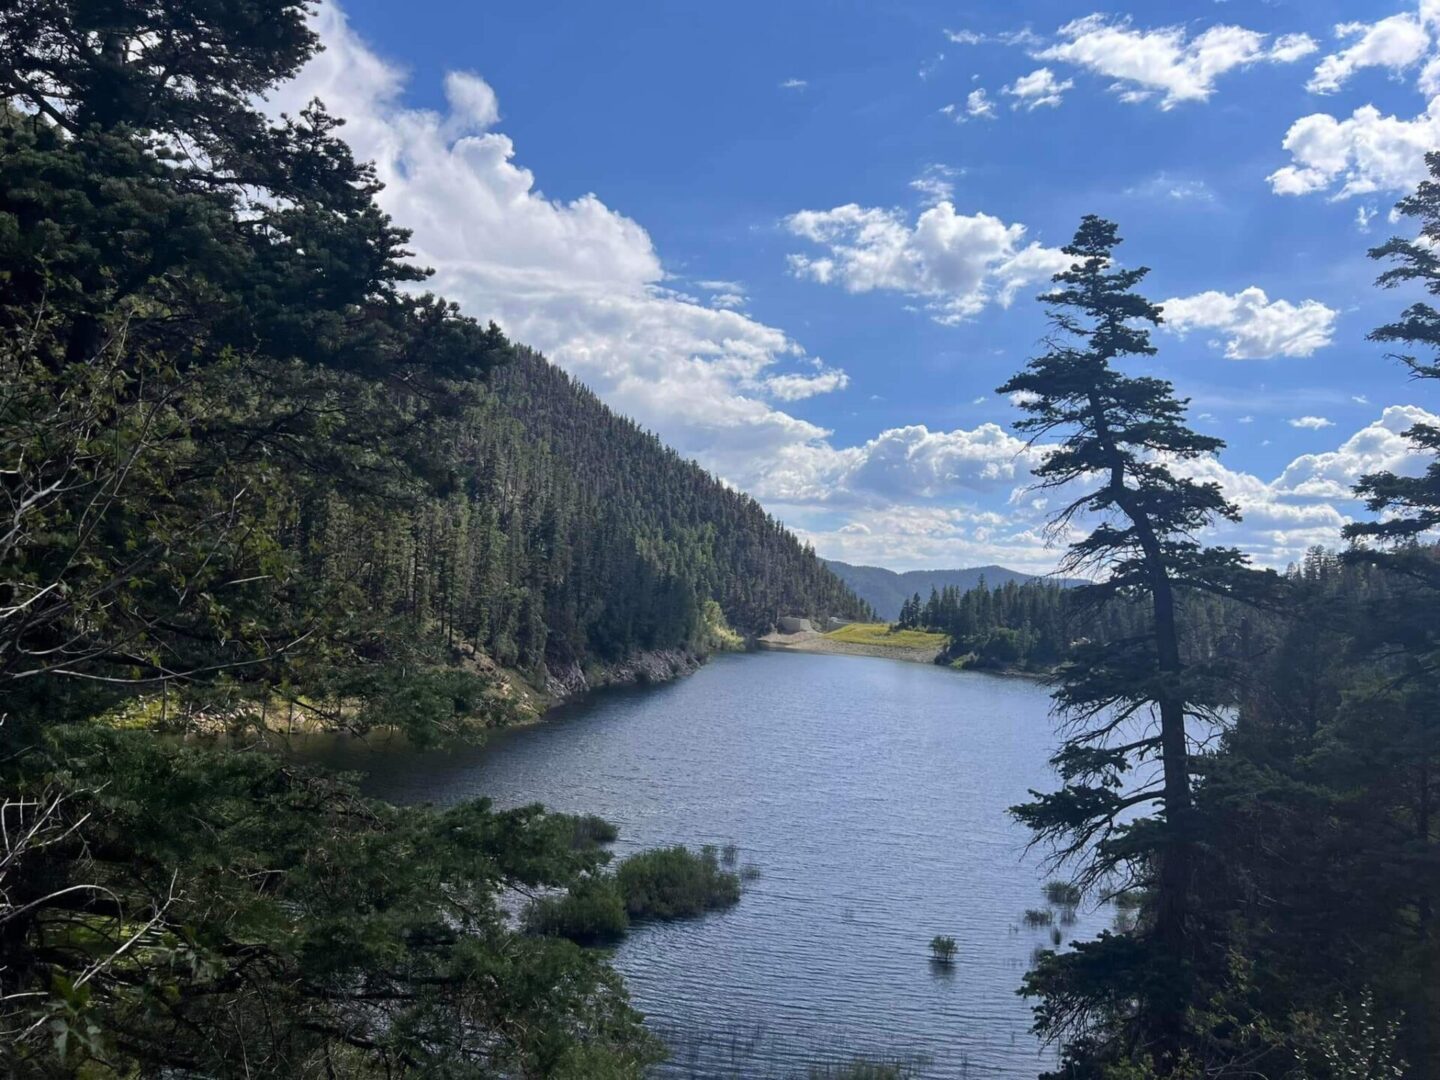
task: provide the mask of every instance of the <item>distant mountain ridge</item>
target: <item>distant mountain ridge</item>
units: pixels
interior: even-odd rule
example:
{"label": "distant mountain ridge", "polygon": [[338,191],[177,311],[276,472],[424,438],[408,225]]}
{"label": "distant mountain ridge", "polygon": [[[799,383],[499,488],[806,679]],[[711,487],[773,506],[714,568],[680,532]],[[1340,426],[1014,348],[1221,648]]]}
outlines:
{"label": "distant mountain ridge", "polygon": [[[997,565],[955,569],[919,570],[900,573],[880,567],[854,565],[835,560],[822,560],[859,597],[870,604],[881,619],[892,621],[898,617],[902,603],[918,592],[923,600],[928,599],[931,589],[941,590],[951,585],[963,591],[975,588],[983,582],[991,588],[1013,581],[1017,583],[1038,580],[1040,576],[1016,571]],[[1059,579],[1062,584],[1076,584],[1075,579]]]}

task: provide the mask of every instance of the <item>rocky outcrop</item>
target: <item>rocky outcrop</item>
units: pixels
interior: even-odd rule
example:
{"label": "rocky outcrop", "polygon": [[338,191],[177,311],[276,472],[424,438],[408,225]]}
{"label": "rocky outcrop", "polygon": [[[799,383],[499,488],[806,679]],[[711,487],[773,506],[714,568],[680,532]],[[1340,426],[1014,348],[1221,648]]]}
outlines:
{"label": "rocky outcrop", "polygon": [[640,685],[666,682],[695,671],[703,662],[703,657],[681,650],[660,650],[637,653],[618,663],[581,665],[576,663],[547,668],[544,676],[543,691],[556,704],[575,698],[591,690],[607,686]]}

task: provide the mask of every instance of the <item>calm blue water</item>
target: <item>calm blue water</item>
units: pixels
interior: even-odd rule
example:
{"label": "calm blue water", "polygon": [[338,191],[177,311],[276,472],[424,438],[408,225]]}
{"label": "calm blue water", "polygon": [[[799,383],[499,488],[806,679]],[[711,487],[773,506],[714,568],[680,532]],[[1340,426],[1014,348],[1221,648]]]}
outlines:
{"label": "calm blue water", "polygon": [[[324,748],[329,764],[366,773],[368,791],[395,801],[443,803],[486,794],[502,807],[537,801],[560,811],[597,813],[621,826],[617,853],[659,845],[735,844],[760,873],[734,909],[691,922],[639,926],[615,952],[636,1004],[675,1052],[666,1076],[784,1076],[858,1056],[924,1058],[918,1076],[1033,1078],[1047,1061],[1029,1029],[1029,1006],[1014,994],[1035,947],[1049,942],[1049,931],[1024,928],[1019,917],[1026,908],[1043,907],[1039,859],[1023,854],[1027,834],[1007,817],[1006,808],[1055,782],[1046,760],[1054,743],[1046,690],[1035,683],[881,659],[784,653],[719,657],[692,677],[662,687],[608,692],[558,711],[544,724],[499,733],[486,747],[462,752],[377,751],[355,743]],[[935,933],[956,937],[960,954],[949,971],[930,964],[926,944]],[[1083,912],[1066,939],[1098,930],[1107,914]]]}

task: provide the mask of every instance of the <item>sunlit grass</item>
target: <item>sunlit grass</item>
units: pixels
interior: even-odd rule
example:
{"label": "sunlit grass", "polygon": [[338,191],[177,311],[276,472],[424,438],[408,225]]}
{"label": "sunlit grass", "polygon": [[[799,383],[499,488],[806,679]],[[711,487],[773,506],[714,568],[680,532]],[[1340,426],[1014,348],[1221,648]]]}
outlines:
{"label": "sunlit grass", "polygon": [[891,625],[884,623],[851,623],[824,635],[831,639],[854,644],[925,649],[945,647],[947,639],[944,634],[915,630],[892,630]]}

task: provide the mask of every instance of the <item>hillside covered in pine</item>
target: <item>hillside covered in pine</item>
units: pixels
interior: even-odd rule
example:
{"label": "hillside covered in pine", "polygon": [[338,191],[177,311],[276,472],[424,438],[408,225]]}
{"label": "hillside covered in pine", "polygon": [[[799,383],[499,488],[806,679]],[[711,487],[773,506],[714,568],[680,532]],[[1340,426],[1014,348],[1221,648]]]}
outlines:
{"label": "hillside covered in pine", "polygon": [[348,508],[334,503],[323,526],[336,537],[315,570],[329,577],[359,581],[367,604],[413,619],[418,627],[438,627],[450,645],[472,645],[504,665],[532,672],[596,660],[611,663],[639,650],[703,648],[717,613],[742,635],[764,634],[780,615],[864,617],[869,611],[823,563],[749,496],[734,490],[603,404],[594,394],[531,349],[513,348],[482,384],[456,440],[448,495],[431,496],[407,514],[360,526]]}

